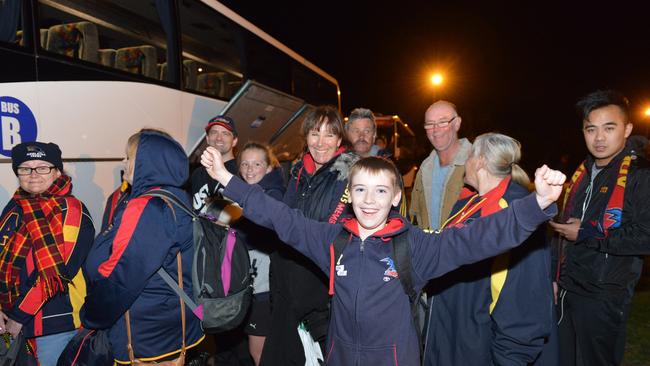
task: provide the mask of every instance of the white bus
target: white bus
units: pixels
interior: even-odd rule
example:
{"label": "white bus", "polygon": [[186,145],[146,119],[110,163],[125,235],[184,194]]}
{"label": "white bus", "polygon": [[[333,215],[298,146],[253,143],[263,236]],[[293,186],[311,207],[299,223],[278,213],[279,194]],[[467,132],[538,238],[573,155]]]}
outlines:
{"label": "white bus", "polygon": [[205,123],[213,116],[224,113],[236,120],[240,145],[250,139],[271,144],[284,161],[294,157],[302,150],[296,132],[310,106],[324,104],[340,106],[340,93],[337,80],[217,1],[209,0],[0,0],[0,187],[0,204],[5,204],[18,184],[10,166],[11,148],[20,142],[33,141],[55,142],[61,147],[66,171],[73,178],[74,194],[88,205],[98,227],[105,198],[118,186],[127,137],[143,127],[161,128],[173,135],[184,147],[190,157],[203,148]]}

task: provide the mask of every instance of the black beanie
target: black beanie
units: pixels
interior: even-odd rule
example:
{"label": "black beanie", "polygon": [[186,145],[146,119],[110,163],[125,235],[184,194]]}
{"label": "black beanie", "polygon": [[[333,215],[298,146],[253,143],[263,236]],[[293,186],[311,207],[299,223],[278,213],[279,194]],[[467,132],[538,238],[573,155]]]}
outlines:
{"label": "black beanie", "polygon": [[55,166],[60,172],[63,172],[63,167],[60,147],[54,143],[32,142],[27,142],[16,145],[12,149],[12,167],[15,174],[19,166],[26,161],[35,160],[40,160],[48,162]]}

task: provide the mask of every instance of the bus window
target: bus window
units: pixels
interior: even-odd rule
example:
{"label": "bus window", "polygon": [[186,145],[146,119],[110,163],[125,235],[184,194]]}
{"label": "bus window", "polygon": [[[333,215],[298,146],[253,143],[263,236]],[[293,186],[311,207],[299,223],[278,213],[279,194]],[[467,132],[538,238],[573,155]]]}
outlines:
{"label": "bus window", "polygon": [[22,0],[6,0],[4,1],[0,1],[0,42],[7,44],[23,47],[29,46],[23,36],[23,32],[22,5]]}
{"label": "bus window", "polygon": [[338,106],[337,93],[337,86],[328,80],[316,73],[310,70],[300,63],[293,62],[292,66],[293,94],[305,100],[314,105],[329,105]]}
{"label": "bus window", "polygon": [[255,80],[286,93],[292,93],[291,88],[291,72],[290,68],[291,62],[291,58],[283,52],[251,33],[247,31],[245,44],[246,56],[245,54],[246,63],[245,74],[247,78]]}
{"label": "bus window", "polygon": [[168,80],[167,63],[167,49],[168,37],[161,24],[159,14],[167,14],[163,11],[159,11],[156,6],[165,6],[165,1],[150,2],[121,0],[117,1],[98,0],[90,2],[83,0],[40,0],[38,22],[42,34],[41,48],[47,52],[94,63],[153,79]]}
{"label": "bus window", "polygon": [[205,4],[195,0],[185,0],[179,2],[179,12],[182,40],[183,73],[182,82],[184,89],[197,92],[225,100],[230,99],[242,84],[242,69],[240,51],[240,32],[233,22]]}

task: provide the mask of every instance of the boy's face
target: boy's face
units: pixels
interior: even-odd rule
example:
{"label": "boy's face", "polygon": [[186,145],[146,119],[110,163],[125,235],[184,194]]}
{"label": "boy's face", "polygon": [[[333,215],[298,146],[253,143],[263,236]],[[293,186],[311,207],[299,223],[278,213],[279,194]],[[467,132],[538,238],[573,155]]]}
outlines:
{"label": "boy's face", "polygon": [[378,174],[372,174],[362,169],[351,178],[351,198],[353,210],[358,221],[360,237],[364,239],[385,226],[391,206],[397,206],[401,198],[401,191],[394,186],[394,177],[389,173],[382,171]]}

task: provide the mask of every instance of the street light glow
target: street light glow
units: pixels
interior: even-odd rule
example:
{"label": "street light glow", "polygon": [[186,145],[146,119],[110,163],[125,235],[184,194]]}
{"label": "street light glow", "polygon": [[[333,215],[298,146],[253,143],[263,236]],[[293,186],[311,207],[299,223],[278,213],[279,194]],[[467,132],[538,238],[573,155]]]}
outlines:
{"label": "street light glow", "polygon": [[441,85],[443,81],[443,77],[441,74],[437,73],[431,76],[431,83],[436,86],[437,86]]}
{"label": "street light glow", "polygon": [[646,116],[650,116],[650,107],[648,107],[645,111],[644,113]]}

